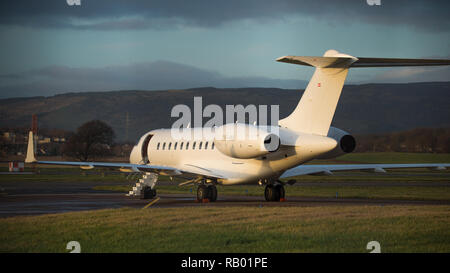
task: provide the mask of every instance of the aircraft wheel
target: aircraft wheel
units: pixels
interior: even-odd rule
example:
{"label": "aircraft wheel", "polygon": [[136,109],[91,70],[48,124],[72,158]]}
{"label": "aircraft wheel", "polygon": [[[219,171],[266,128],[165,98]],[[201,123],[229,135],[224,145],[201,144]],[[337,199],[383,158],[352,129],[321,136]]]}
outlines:
{"label": "aircraft wheel", "polygon": [[274,186],[273,188],[272,186],[272,196],[271,201],[277,202],[280,201],[280,191],[278,186]]}
{"label": "aircraft wheel", "polygon": [[210,195],[209,193],[210,191],[208,187],[204,185],[199,185],[197,191],[197,200],[200,202],[204,201],[202,200],[205,199],[209,199]]}
{"label": "aircraft wheel", "polygon": [[209,198],[210,202],[215,202],[217,199],[217,189],[215,185],[210,185],[206,188],[208,188],[209,194]]}
{"label": "aircraft wheel", "polygon": [[271,201],[271,197],[272,185],[266,185],[264,194],[266,202],[267,201]]}
{"label": "aircraft wheel", "polygon": [[147,187],[149,186],[145,187],[144,187],[143,191],[142,189],[141,199],[151,199],[155,197],[156,195],[156,189],[151,189],[151,187]]}
{"label": "aircraft wheel", "polygon": [[266,201],[279,201],[280,199],[280,193],[277,186],[269,185],[267,185],[265,189],[265,195]]}
{"label": "aircraft wheel", "polygon": [[285,191],[283,185],[278,185],[280,184],[276,185],[267,185],[265,189],[265,197],[266,201],[272,201],[279,202],[281,198],[284,198],[285,196]]}
{"label": "aircraft wheel", "polygon": [[279,200],[285,198],[285,190],[283,185],[279,184],[275,186],[275,188],[278,193],[279,198],[275,201],[281,201]]}

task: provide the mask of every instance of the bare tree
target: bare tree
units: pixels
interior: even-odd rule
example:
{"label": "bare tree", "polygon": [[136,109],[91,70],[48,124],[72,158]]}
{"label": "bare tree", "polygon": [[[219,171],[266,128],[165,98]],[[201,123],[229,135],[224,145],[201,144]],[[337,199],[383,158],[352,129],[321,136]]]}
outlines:
{"label": "bare tree", "polygon": [[99,120],[94,120],[85,123],[78,128],[75,134],[72,135],[64,146],[63,150],[65,155],[77,158],[81,161],[85,161],[92,160],[97,157],[103,157],[111,154],[111,148],[115,134],[112,128],[104,122]]}

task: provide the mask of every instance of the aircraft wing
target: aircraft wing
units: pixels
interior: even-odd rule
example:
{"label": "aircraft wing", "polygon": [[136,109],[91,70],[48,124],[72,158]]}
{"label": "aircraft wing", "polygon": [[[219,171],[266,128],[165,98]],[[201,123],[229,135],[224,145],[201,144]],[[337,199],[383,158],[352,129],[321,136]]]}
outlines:
{"label": "aircraft wing", "polygon": [[225,175],[220,173],[216,170],[214,170],[207,168],[202,167],[191,164],[185,164],[180,170],[181,172],[190,174],[213,178],[226,178],[226,176]]}
{"label": "aircraft wing", "polygon": [[131,171],[149,171],[147,172],[153,171],[157,172],[166,171],[177,171],[177,169],[175,168],[165,166],[153,165],[146,165],[136,164],[124,163],[102,162],[87,162],[55,161],[32,161],[31,163],[41,164],[54,165],[77,166],[83,169],[91,169],[95,167],[112,168],[117,168],[122,170],[127,169]]}
{"label": "aircraft wing", "polygon": [[439,170],[443,170],[447,167],[450,167],[450,163],[427,163],[423,164],[350,164],[328,165],[302,165],[289,169],[282,174],[279,178],[286,178],[303,175],[322,174],[326,174],[330,175],[334,171],[350,171],[361,170],[377,172],[385,172],[384,168],[385,169],[417,168],[431,168]]}
{"label": "aircraft wing", "polygon": [[190,168],[188,165],[183,168],[175,168],[166,166],[156,165],[150,165],[136,164],[124,163],[102,162],[82,162],[60,161],[38,161],[36,160],[28,163],[42,164],[53,165],[74,166],[78,166],[83,169],[92,169],[96,167],[109,168],[116,168],[120,170],[125,172],[129,172],[133,171],[136,172],[140,171],[145,172],[153,172],[158,173],[164,175],[177,176],[175,175],[187,174],[197,176],[201,176],[211,178],[224,178],[224,177],[210,170],[198,167],[194,168]]}

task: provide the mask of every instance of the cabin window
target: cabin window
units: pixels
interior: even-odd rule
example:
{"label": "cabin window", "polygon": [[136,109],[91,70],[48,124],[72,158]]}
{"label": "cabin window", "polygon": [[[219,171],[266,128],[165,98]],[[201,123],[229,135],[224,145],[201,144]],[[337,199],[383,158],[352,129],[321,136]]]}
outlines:
{"label": "cabin window", "polygon": [[189,142],[187,142],[186,145],[186,150],[190,149],[189,148]]}
{"label": "cabin window", "polygon": [[208,149],[208,141],[206,141],[205,146],[205,150]]}
{"label": "cabin window", "polygon": [[194,140],[192,147],[193,151],[194,149],[195,151],[196,143]]}
{"label": "cabin window", "polygon": [[184,142],[181,142],[180,145],[180,150],[184,149],[183,148]]}
{"label": "cabin window", "polygon": [[202,148],[202,144],[204,143],[200,142],[199,145],[199,150],[203,149]]}
{"label": "cabin window", "polygon": [[178,142],[175,142],[174,146],[174,150],[178,149],[177,148],[177,146]]}
{"label": "cabin window", "polygon": [[168,150],[170,150],[172,145],[171,141],[168,145]]}
{"label": "cabin window", "polygon": [[162,148],[162,150],[165,150],[166,143],[164,141]]}
{"label": "cabin window", "polygon": [[160,142],[158,142],[157,145],[157,150],[159,150],[160,146]]}

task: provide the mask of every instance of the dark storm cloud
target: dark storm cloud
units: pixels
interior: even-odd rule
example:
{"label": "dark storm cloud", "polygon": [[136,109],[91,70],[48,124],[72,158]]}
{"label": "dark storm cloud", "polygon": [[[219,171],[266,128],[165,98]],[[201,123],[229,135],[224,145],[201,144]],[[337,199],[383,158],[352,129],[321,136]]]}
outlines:
{"label": "dark storm cloud", "polygon": [[260,22],[270,22],[274,20],[285,20],[295,17],[313,18],[331,23],[344,22],[411,26],[417,29],[428,31],[448,31],[450,24],[448,13],[450,6],[450,1],[442,0],[433,1],[419,0],[399,0],[393,1],[381,0],[381,6],[369,6],[365,0],[333,1],[318,0],[312,1],[288,0],[193,0],[154,0],[150,1],[126,0],[81,0],[81,6],[68,6],[65,0],[30,1],[24,0],[9,0],[0,2],[0,24],[50,28],[64,28],[106,30],[137,29],[161,29],[172,28],[187,25],[205,27],[216,27],[231,22],[248,19]]}

